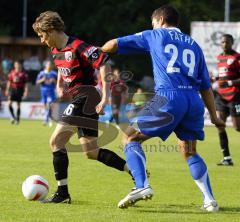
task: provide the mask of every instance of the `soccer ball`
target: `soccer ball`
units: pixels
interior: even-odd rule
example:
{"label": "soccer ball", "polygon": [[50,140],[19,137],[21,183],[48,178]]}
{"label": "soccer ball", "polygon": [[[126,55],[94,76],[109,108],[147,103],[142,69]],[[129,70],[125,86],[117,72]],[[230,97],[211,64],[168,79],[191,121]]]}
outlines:
{"label": "soccer ball", "polygon": [[43,200],[47,196],[49,188],[48,181],[42,177],[38,175],[34,175],[27,177],[26,180],[25,180],[22,185],[22,190],[24,197],[28,200],[32,200],[34,201],[39,200]]}

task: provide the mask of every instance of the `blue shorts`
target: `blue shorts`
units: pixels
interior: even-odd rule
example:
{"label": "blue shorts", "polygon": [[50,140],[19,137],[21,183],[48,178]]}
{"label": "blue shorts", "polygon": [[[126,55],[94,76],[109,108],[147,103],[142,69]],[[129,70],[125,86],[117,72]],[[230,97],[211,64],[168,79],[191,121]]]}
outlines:
{"label": "blue shorts", "polygon": [[159,137],[163,140],[166,140],[171,133],[174,132],[180,140],[204,140],[204,133],[203,129],[204,125],[204,105],[197,91],[193,90],[172,90],[166,91],[161,90],[151,100],[151,101],[146,104],[142,110],[138,112],[136,116],[130,120],[131,124],[138,130],[145,135],[153,137]]}
{"label": "blue shorts", "polygon": [[55,101],[56,99],[55,91],[41,91],[41,102],[45,104],[51,103]]}

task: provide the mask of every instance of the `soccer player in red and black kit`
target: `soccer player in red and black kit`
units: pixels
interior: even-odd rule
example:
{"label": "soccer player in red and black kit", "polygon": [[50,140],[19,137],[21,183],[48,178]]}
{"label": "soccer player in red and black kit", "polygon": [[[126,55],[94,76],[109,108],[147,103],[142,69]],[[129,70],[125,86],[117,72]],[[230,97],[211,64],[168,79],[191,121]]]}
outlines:
{"label": "soccer player in red and black kit", "polygon": [[[63,202],[70,203],[71,199],[68,190],[67,180],[68,174],[68,157],[66,148],[66,144],[74,133],[77,131],[80,143],[88,158],[100,161],[106,165],[117,169],[121,171],[129,171],[125,161],[115,153],[107,149],[103,149],[98,147],[96,139],[98,136],[98,115],[102,113],[109,96],[109,83],[106,82],[106,74],[111,71],[109,66],[105,63],[108,59],[108,55],[104,53],[98,48],[88,44],[83,41],[73,37],[68,36],[64,31],[64,22],[57,12],[47,11],[42,13],[37,17],[33,26],[34,30],[40,38],[42,43],[45,43],[51,50],[54,62],[58,70],[57,91],[59,98],[63,97],[66,93],[72,96],[72,101],[63,113],[61,120],[57,125],[55,130],[52,135],[50,142],[53,155],[53,164],[58,187],[57,191],[49,198],[44,201],[46,203],[58,203]],[[103,82],[102,99],[94,86],[94,69],[100,69],[100,73],[102,77]]]}
{"label": "soccer player in red and black kit", "polygon": [[[23,97],[26,98],[28,93],[28,89],[27,82],[28,78],[26,73],[22,70],[22,65],[19,61],[15,61],[14,65],[14,69],[10,72],[8,76],[8,80],[6,88],[5,95],[8,96],[8,103],[9,109],[11,116],[11,123],[14,124],[19,124],[20,119],[21,107],[21,102]],[[17,102],[17,112],[15,116],[14,111],[12,105],[13,102]]]}
{"label": "soccer player in red and black kit", "polygon": [[[218,64],[217,63],[218,71],[218,75],[217,79],[218,83],[218,89],[215,98],[216,108],[218,116],[225,122],[228,116],[230,115],[233,123],[234,128],[238,131],[240,131],[240,54],[233,50],[232,46],[234,42],[232,35],[228,34],[224,34],[221,39],[221,46],[223,50],[221,54],[217,56]],[[229,148],[228,137],[224,126],[219,128],[218,127],[221,148],[223,153],[224,159],[217,165],[224,166],[232,166],[233,164],[232,157],[231,159]]]}
{"label": "soccer player in red and black kit", "polygon": [[117,128],[119,128],[119,116],[121,105],[124,100],[126,97],[127,91],[128,89],[125,83],[121,78],[120,74],[121,74],[119,69],[115,68],[113,72],[113,80],[111,83],[110,90],[111,88],[111,97],[112,115],[112,119],[114,119],[116,123]]}

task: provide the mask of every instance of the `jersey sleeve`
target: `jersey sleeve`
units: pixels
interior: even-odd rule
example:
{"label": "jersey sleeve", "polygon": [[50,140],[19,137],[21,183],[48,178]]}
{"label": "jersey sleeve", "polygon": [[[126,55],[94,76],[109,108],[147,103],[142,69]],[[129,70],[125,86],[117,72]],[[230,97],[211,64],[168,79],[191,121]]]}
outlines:
{"label": "jersey sleeve", "polygon": [[118,54],[132,54],[137,53],[146,52],[150,51],[149,43],[148,39],[151,34],[151,32],[152,31],[148,30],[136,34],[123,37],[117,38],[118,50]]}
{"label": "jersey sleeve", "polygon": [[108,61],[109,57],[109,55],[101,51],[101,49],[92,45],[90,45],[86,43],[83,43],[78,46],[77,50],[79,54],[81,59],[86,63],[89,65],[91,65],[94,69],[98,69]]}
{"label": "jersey sleeve", "polygon": [[211,86],[211,85],[209,73],[207,67],[203,53],[201,53],[201,60],[199,70],[201,83],[200,84],[200,90],[207,90],[212,87]]}

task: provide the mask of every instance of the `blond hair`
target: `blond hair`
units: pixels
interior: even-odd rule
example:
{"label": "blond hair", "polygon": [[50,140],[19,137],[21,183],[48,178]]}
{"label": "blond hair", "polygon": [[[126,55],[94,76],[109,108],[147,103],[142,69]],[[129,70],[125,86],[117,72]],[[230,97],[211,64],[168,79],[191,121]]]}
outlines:
{"label": "blond hair", "polygon": [[64,31],[65,26],[63,21],[59,14],[56,12],[51,11],[47,11],[42,13],[36,19],[32,26],[34,30],[36,33],[41,32],[48,32],[53,30],[60,31]]}

